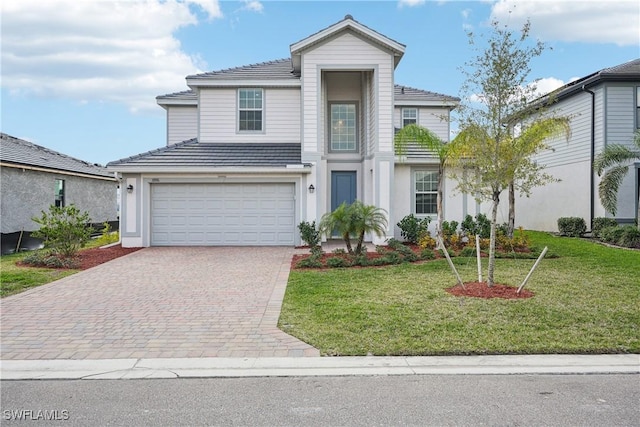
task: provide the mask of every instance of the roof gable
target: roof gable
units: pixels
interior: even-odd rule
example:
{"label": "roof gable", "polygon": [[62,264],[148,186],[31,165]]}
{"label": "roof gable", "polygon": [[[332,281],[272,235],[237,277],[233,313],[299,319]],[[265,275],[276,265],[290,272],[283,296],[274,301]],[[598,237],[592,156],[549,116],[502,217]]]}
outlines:
{"label": "roof gable", "polygon": [[394,63],[397,66],[405,51],[406,46],[373,30],[353,19],[352,15],[346,15],[344,19],[304,39],[290,45],[291,57],[294,70],[299,73],[301,65],[301,56],[303,52],[312,48],[344,32],[349,31],[383,49],[391,52],[394,56]]}
{"label": "roof gable", "polygon": [[68,172],[105,178],[111,178],[115,180],[113,174],[103,167],[86,162],[24,140],[10,136],[4,133],[0,133],[0,141],[1,145],[0,156],[0,160],[4,163],[46,169]]}

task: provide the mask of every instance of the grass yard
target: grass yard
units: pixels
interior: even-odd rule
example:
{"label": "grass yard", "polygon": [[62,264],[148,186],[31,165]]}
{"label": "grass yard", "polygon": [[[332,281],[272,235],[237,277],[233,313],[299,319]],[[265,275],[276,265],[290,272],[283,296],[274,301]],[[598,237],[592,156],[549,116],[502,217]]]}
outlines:
{"label": "grass yard", "polygon": [[[534,292],[534,298],[517,300],[460,298],[445,292],[457,282],[444,259],[424,263],[361,269],[295,270],[291,272],[279,324],[281,329],[313,345],[326,355],[441,355],[464,354],[623,353],[640,353],[640,251],[611,248],[582,239],[556,237],[546,233],[528,232],[534,246],[547,247],[561,258],[543,260],[525,288]],[[519,286],[535,260],[517,260],[497,259],[496,282]],[[464,281],[477,281],[476,258],[453,258]]]}
{"label": "grass yard", "polygon": [[22,292],[30,288],[42,285],[62,278],[77,272],[79,270],[68,270],[17,266],[16,263],[26,256],[28,252],[23,252],[15,254],[0,256],[0,296],[1,298]]}

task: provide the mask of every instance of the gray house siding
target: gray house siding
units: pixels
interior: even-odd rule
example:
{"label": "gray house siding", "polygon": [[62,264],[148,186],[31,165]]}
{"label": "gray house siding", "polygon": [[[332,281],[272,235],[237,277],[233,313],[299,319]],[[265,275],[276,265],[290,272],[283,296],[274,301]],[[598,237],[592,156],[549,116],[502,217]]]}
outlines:
{"label": "gray house siding", "polygon": [[118,184],[113,180],[96,179],[64,174],[4,166],[0,168],[2,184],[0,214],[2,218],[1,225],[1,233],[11,233],[21,231],[35,231],[39,226],[30,218],[40,216],[43,210],[48,210],[50,205],[55,204],[55,179],[61,179],[65,181],[65,205],[75,204],[81,211],[88,211],[92,222],[116,221],[118,218],[116,193]]}

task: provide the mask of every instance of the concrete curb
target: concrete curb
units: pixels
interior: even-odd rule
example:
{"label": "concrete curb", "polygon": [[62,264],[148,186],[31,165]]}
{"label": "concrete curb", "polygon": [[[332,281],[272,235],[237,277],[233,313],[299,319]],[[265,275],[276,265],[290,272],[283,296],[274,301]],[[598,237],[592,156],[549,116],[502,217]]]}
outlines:
{"label": "concrete curb", "polygon": [[635,354],[619,355],[516,355],[494,356],[356,357],[287,358],[228,358],[128,359],[62,360],[5,360],[0,362],[0,379],[5,380],[48,380],[186,378],[259,377],[391,375],[504,375],[527,374],[640,374],[640,355]]}

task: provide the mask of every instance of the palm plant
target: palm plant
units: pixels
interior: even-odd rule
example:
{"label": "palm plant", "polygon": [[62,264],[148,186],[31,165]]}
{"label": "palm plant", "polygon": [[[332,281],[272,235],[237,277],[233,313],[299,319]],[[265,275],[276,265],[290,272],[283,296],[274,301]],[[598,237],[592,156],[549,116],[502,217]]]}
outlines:
{"label": "palm plant", "polygon": [[[599,196],[605,209],[615,215],[617,211],[617,194],[621,184],[629,169],[629,164],[634,160],[640,160],[640,131],[637,131],[634,137],[633,148],[618,144],[608,145],[594,160],[593,168],[602,179],[599,184]],[[639,230],[640,228],[640,199],[639,197],[636,219]]]}
{"label": "palm plant", "polygon": [[[388,224],[386,216],[386,211],[372,205],[364,205],[361,201],[356,201],[349,205],[343,203],[333,211],[322,216],[319,226],[320,232],[328,237],[336,232],[341,236],[345,243],[349,254],[358,255],[362,253],[364,238],[366,233],[374,233],[379,236],[383,236]],[[352,237],[357,237],[357,244],[354,252],[351,242]]]}
{"label": "palm plant", "polygon": [[442,237],[441,233],[443,218],[443,193],[444,175],[447,161],[450,151],[448,145],[434,133],[428,129],[415,124],[411,124],[404,127],[395,135],[394,146],[396,155],[400,156],[401,158],[405,156],[409,144],[415,143],[420,147],[431,151],[438,159],[437,200],[436,198],[437,221],[437,234]]}

